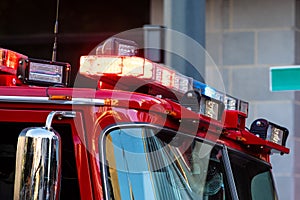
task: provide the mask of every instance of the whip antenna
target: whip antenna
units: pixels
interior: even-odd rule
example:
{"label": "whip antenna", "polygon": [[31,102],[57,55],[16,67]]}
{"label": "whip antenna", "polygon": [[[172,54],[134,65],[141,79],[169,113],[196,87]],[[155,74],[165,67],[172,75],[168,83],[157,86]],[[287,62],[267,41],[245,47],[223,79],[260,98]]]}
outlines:
{"label": "whip antenna", "polygon": [[56,15],[56,19],[54,29],[54,42],[52,56],[52,61],[56,61],[57,45],[58,28],[58,21],[59,5],[59,0],[57,0]]}

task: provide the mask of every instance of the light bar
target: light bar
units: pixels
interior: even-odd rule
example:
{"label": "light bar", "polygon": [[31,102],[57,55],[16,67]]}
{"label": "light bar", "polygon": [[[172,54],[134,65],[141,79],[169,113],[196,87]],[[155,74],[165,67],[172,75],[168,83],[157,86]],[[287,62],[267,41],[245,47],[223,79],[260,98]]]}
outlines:
{"label": "light bar", "polygon": [[275,143],[279,145],[284,146],[286,145],[286,141],[289,133],[288,129],[284,127],[282,127],[265,119],[256,119],[251,125],[250,132],[265,140]]}
{"label": "light bar", "polygon": [[108,78],[113,76],[124,77],[132,77],[137,78],[158,84],[179,92],[184,93],[190,90],[191,86],[192,78],[187,77],[172,70],[162,65],[157,64],[143,58],[131,56],[114,56],[92,55],[90,56],[81,56],[80,63],[80,73],[85,76],[93,78],[99,80],[99,78],[104,76]]}
{"label": "light bar", "polygon": [[17,53],[13,51],[0,48],[0,71],[2,72],[9,73],[15,75],[16,75],[17,69],[19,65],[21,59],[28,59],[26,58],[28,57],[21,54]]}
{"label": "light bar", "polygon": [[32,59],[28,59],[25,63],[18,71],[18,77],[22,77],[23,83],[29,84],[44,85],[66,86],[68,86],[70,77],[70,66],[68,63],[54,62],[42,60]]}

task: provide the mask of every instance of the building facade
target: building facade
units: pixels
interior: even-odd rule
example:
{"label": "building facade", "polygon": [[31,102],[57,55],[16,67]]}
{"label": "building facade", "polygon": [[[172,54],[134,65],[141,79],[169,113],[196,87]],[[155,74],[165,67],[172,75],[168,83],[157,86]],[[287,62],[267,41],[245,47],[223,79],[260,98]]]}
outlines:
{"label": "building facade", "polygon": [[[300,24],[300,0],[254,0],[250,1],[246,0],[206,0],[206,17],[205,46],[210,55],[218,66],[222,75],[226,92],[249,102],[250,107],[247,127],[257,118],[263,117],[273,122],[287,127],[290,132],[287,145],[290,149],[290,154],[282,156],[277,154],[272,155],[271,159],[276,185],[280,199],[285,200],[299,199],[300,195],[300,190],[296,189],[300,187],[300,151],[298,146],[300,145],[300,93],[296,91],[271,92],[269,80],[269,67],[274,66],[297,65],[300,61],[300,34],[299,30]],[[151,0],[151,23],[154,24],[162,25],[168,28],[170,22],[169,7],[171,0]]]}
{"label": "building facade", "polygon": [[299,162],[300,156],[298,147],[300,143],[299,122],[300,121],[299,92],[293,91],[271,92],[269,80],[269,67],[274,66],[296,65],[299,64],[299,53],[300,48],[299,37],[299,16],[300,6],[299,1],[295,0],[287,0],[283,1],[279,0],[255,0],[251,1],[243,0],[206,0],[206,47],[222,71],[227,92],[250,102],[250,107],[248,123],[257,118],[263,117],[274,122],[285,126],[289,129],[290,133],[287,145],[291,151],[289,155],[280,156],[274,154],[271,158],[275,180],[279,195],[279,199],[286,200],[299,199],[300,195],[299,187],[300,181],[300,164]]}

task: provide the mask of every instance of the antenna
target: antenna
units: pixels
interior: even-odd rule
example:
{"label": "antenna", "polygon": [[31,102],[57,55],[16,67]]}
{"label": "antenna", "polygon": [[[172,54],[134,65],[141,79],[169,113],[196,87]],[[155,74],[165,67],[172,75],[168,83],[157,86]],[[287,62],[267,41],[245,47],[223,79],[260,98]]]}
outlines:
{"label": "antenna", "polygon": [[54,29],[54,42],[52,56],[52,61],[56,61],[57,45],[58,28],[58,21],[59,5],[59,0],[57,0],[56,15],[56,19]]}

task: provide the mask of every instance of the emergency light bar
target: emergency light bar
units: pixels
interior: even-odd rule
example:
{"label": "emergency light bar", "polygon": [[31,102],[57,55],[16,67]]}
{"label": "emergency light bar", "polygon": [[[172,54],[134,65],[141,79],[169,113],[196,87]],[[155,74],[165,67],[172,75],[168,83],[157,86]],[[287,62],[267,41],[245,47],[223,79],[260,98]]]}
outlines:
{"label": "emergency light bar", "polygon": [[[133,41],[112,37],[107,40],[96,49],[96,55],[81,56],[80,61],[80,73],[85,76],[90,77],[99,81],[101,77],[109,78],[122,77],[134,77],[140,80],[144,80],[148,83],[153,83],[161,85],[182,94],[181,104],[190,109],[196,112],[217,120],[221,120],[224,109],[232,110],[236,110],[238,111],[247,117],[248,113],[248,103],[244,101],[231,97],[210,87],[205,84],[183,75],[167,67],[160,64],[154,63],[144,58],[136,57],[138,49],[137,44]],[[198,91],[200,95],[200,99],[198,96],[194,91]],[[190,105],[192,101],[195,105]],[[119,79],[115,79],[117,82]]]}
{"label": "emergency light bar", "polygon": [[[119,77],[134,77],[145,80],[149,82],[154,83],[161,85],[178,92],[183,95],[191,90],[192,90],[192,85],[193,79],[189,77],[183,75],[164,66],[154,63],[143,58],[131,56],[132,57],[124,56],[91,55],[89,56],[81,56],[80,63],[80,73],[85,76],[91,77],[99,80],[101,76],[112,77],[116,76]],[[199,110],[192,109],[196,112],[217,120],[221,120],[222,115],[224,110],[223,94],[217,92],[213,92],[207,87],[201,95],[199,102],[195,102],[198,106]],[[189,95],[186,95],[186,99],[181,102],[183,105],[188,104],[183,101],[189,101]]]}
{"label": "emergency light bar", "polygon": [[279,145],[284,146],[286,145],[286,141],[289,133],[288,129],[284,127],[282,127],[265,119],[256,119],[251,125],[250,132],[263,139],[275,143]]}
{"label": "emergency light bar", "polygon": [[[110,78],[119,77],[131,77],[146,81],[149,83],[153,83],[164,86],[170,89],[181,93],[184,98],[181,103],[195,112],[205,115],[216,120],[221,120],[224,109],[232,109],[237,110],[247,115],[248,113],[248,103],[232,97],[230,97],[231,101],[229,101],[229,97],[223,93],[216,90],[210,87],[205,84],[183,75],[165,66],[155,63],[143,58],[133,56],[99,55],[90,55],[86,56],[81,56],[80,61],[80,74],[98,80],[102,77]],[[196,104],[199,104],[191,107],[189,98],[193,98],[193,95],[184,95],[193,89],[199,92],[201,97]],[[199,108],[199,110],[195,110],[195,106]],[[234,106],[230,105],[234,103]]]}
{"label": "emergency light bar", "polygon": [[162,85],[170,89],[174,90],[178,92],[184,93],[191,89],[191,83],[192,79],[176,72],[164,66],[154,63],[143,58],[132,56],[116,56],[94,55],[88,56],[81,56],[80,61],[80,72],[82,75],[90,77],[99,80],[99,78],[103,76],[112,77],[133,77],[145,80],[145,81]]}

